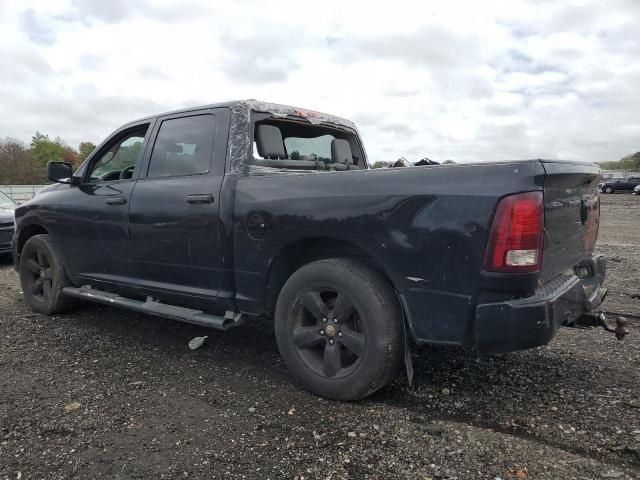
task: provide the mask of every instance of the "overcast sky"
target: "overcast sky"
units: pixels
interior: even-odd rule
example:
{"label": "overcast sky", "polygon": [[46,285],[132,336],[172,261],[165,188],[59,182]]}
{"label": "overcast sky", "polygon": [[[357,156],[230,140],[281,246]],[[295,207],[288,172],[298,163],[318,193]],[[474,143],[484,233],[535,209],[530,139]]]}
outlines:
{"label": "overcast sky", "polygon": [[426,156],[436,160],[476,161],[540,157],[596,161],[615,160],[640,148],[640,0],[544,1],[492,1],[392,2],[352,1],[224,1],[44,0],[0,0],[0,137],[15,137],[28,143],[35,130],[61,137],[74,147],[82,140],[98,143],[116,127],[136,118],[177,108],[234,99],[253,98],[329,112],[352,119],[359,125],[370,160],[391,160],[403,155],[414,161]]}

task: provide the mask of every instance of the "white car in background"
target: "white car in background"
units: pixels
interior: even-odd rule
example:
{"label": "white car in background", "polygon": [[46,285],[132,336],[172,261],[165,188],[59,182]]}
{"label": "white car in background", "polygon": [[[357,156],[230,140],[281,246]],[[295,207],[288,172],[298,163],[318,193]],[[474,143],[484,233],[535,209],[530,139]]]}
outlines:
{"label": "white car in background", "polygon": [[640,195],[640,185],[639,185],[635,187],[632,192],[633,195]]}

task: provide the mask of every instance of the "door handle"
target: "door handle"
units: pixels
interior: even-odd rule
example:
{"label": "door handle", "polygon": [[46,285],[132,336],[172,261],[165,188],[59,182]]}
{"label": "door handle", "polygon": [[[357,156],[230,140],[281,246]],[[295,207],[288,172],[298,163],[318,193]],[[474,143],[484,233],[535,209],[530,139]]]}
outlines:
{"label": "door handle", "polygon": [[126,199],[123,197],[114,197],[112,198],[108,198],[105,202],[109,205],[121,205],[126,204]]}
{"label": "door handle", "polygon": [[191,204],[206,204],[213,203],[214,201],[213,195],[209,194],[195,194],[191,195],[187,195],[187,202]]}

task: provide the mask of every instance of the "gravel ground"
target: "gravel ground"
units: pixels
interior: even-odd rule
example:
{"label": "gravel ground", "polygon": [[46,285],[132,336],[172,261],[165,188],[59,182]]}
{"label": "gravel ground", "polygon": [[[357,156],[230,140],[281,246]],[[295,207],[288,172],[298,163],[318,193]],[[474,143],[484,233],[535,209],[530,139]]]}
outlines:
{"label": "gravel ground", "polygon": [[[371,479],[571,479],[640,478],[640,234],[640,199],[626,195],[603,196],[601,232],[598,249],[609,258],[608,286],[611,290],[602,310],[629,317],[631,334],[623,343],[601,330],[563,329],[551,345],[534,350],[481,359],[467,351],[427,348],[414,351],[415,385],[410,389],[402,379],[370,399],[357,403],[337,403],[314,397],[293,385],[279,358],[271,326],[266,321],[223,333],[86,303],[68,315],[47,317],[30,312],[22,302],[18,280],[7,259],[0,268],[0,479],[133,478]],[[210,336],[202,348],[191,352],[186,345],[192,337],[205,334]]]}

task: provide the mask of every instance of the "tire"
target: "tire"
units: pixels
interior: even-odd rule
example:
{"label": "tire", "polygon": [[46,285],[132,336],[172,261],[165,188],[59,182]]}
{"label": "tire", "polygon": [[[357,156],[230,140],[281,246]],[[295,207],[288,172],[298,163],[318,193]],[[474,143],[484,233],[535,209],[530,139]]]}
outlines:
{"label": "tire", "polygon": [[49,235],[43,234],[31,237],[25,244],[21,252],[18,271],[25,300],[32,310],[39,313],[50,315],[68,310],[73,304],[73,300],[63,294],[63,288],[70,285],[63,266],[62,255],[49,239]]}
{"label": "tire", "polygon": [[277,300],[275,315],[275,333],[282,359],[294,378],[306,389],[320,396],[337,400],[357,400],[366,397],[388,384],[395,376],[401,363],[403,348],[403,315],[394,291],[381,275],[361,263],[346,259],[324,259],[304,265],[287,280]]}
{"label": "tire", "polygon": [[614,191],[613,187],[609,186],[606,186],[603,191],[608,194],[610,194],[614,193]]}

